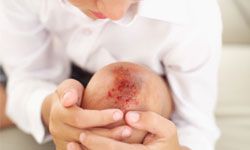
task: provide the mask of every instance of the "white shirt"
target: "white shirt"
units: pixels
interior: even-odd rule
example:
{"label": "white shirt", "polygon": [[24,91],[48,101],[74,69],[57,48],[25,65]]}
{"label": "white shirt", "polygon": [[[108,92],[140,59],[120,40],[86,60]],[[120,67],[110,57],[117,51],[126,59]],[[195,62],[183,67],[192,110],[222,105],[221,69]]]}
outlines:
{"label": "white shirt", "polygon": [[[156,73],[167,76],[171,87],[176,109],[171,118],[178,128],[180,144],[189,147],[193,150],[213,150],[219,134],[214,117],[214,111],[217,95],[217,75],[221,44],[221,21],[220,14],[216,0],[148,0],[140,1],[136,10],[132,8],[121,21],[115,22],[107,19],[94,21],[85,16],[82,12],[68,3],[61,0],[0,0],[1,15],[0,24],[0,46],[2,63],[9,79],[8,86],[8,96],[7,113],[22,130],[33,135],[39,143],[46,141],[46,132],[41,120],[41,105],[44,99],[48,94],[53,92],[58,84],[70,76],[70,61],[93,73],[104,66],[117,61],[130,61],[148,66]],[[62,46],[58,49],[53,48],[53,40],[55,36]]]}

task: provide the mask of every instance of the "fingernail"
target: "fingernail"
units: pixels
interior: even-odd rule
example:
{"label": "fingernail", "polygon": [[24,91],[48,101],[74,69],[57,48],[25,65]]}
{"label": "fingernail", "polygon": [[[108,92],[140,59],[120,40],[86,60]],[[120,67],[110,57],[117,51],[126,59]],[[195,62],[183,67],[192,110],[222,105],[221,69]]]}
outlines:
{"label": "fingernail", "polygon": [[79,139],[81,143],[83,143],[86,137],[86,134],[85,133],[81,133],[80,136],[80,137]]}
{"label": "fingernail", "polygon": [[137,112],[128,112],[127,116],[129,121],[133,123],[135,123],[139,121],[140,117],[139,113]]}
{"label": "fingernail", "polygon": [[116,121],[118,121],[122,119],[123,117],[123,113],[119,111],[115,111],[113,114],[113,119]]}
{"label": "fingernail", "polygon": [[68,91],[64,94],[63,99],[64,100],[62,100],[64,105],[67,106],[72,105],[72,103],[75,103],[71,101],[77,101],[78,97],[77,99],[77,95],[73,89],[72,91],[72,89]]}
{"label": "fingernail", "polygon": [[74,91],[72,89],[68,91],[64,94],[63,99],[63,100],[72,99],[70,98],[74,97]]}
{"label": "fingernail", "polygon": [[127,137],[131,136],[132,131],[130,130],[132,129],[126,128],[124,129],[123,129],[122,133],[122,137]]}
{"label": "fingernail", "polygon": [[67,143],[67,150],[75,150],[75,145],[73,143],[69,143],[68,145]]}

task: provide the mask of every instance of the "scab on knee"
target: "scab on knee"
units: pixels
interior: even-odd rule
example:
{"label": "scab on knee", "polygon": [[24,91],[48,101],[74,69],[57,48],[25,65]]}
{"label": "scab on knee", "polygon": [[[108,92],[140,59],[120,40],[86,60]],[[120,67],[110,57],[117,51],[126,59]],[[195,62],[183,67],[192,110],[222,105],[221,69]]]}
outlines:
{"label": "scab on knee", "polygon": [[[138,111],[152,111],[157,113],[165,117],[169,116],[171,109],[171,100],[166,83],[161,77],[149,69],[145,67],[136,64],[124,62],[119,62],[106,66],[98,71],[94,75],[91,79],[85,90],[83,100],[82,107],[88,109],[100,110],[112,108],[118,108],[126,112],[131,110]],[[124,142],[133,143],[141,143],[147,133],[147,131],[135,130],[129,138],[124,140]],[[126,124],[125,119],[110,125],[104,127],[109,129]]]}
{"label": "scab on knee", "polygon": [[[168,88],[165,81],[158,75],[149,69],[143,66],[131,63],[125,62],[118,62],[106,66],[94,74],[87,87],[84,94],[83,107],[90,109],[97,109],[118,108],[124,111],[134,110],[149,111],[153,111],[163,115],[163,111],[169,114],[170,106],[170,99]],[[163,116],[168,116],[167,114]]]}
{"label": "scab on knee", "polygon": [[113,76],[113,86],[108,90],[107,95],[107,100],[112,101],[119,108],[123,110],[129,109],[128,108],[132,105],[139,105],[140,103],[139,95],[141,91],[143,82],[143,78],[136,65],[131,63],[116,63],[118,64],[113,64],[111,67],[111,72]]}

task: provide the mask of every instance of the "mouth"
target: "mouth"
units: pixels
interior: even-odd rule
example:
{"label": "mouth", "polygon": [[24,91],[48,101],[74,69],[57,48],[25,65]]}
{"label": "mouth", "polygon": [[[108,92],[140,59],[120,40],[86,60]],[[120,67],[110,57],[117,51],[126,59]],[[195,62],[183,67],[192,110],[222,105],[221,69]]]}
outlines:
{"label": "mouth", "polygon": [[91,12],[96,18],[101,19],[106,19],[107,17],[103,14],[99,12],[91,11]]}

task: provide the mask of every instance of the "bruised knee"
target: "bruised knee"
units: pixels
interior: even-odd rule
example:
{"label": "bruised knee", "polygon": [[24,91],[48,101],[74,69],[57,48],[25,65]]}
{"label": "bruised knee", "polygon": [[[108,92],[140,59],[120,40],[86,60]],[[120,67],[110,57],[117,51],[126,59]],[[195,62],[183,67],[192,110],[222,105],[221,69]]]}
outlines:
{"label": "bruised knee", "polygon": [[86,87],[83,104],[83,107],[95,109],[114,108],[118,108],[122,110],[126,111],[130,110],[153,111],[162,115],[168,118],[172,110],[172,101],[170,91],[167,82],[160,76],[155,73],[149,69],[143,66],[132,63],[124,62],[118,62],[106,66],[97,72],[95,74],[90,81],[87,87]]}
{"label": "bruised knee", "polygon": [[[124,62],[119,62],[107,66],[96,72],[85,89],[82,107],[88,109],[96,109],[96,110],[112,108],[118,108],[124,111],[124,113],[131,110],[140,111],[152,111],[157,113],[163,116],[168,118],[170,116],[172,109],[172,101],[169,90],[168,85],[160,76],[156,74],[152,71],[145,67],[136,64]],[[135,130],[131,136],[123,142],[134,143],[141,143],[146,135],[147,131]],[[106,128],[113,128],[122,125],[126,124],[124,119],[122,121],[106,126]]]}

